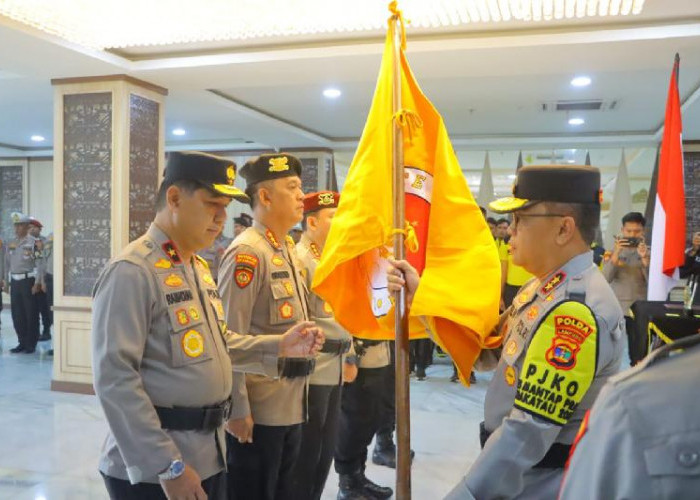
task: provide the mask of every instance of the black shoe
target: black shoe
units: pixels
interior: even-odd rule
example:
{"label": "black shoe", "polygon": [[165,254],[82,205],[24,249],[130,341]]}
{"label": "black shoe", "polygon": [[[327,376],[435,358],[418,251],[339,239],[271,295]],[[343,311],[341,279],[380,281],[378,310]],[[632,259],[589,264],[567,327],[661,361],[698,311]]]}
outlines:
{"label": "black shoe", "polygon": [[49,356],[53,356],[54,355],[54,351],[55,350],[52,349],[48,350],[48,354]]}
{"label": "black shoe", "polygon": [[[396,468],[396,453],[397,451],[396,446],[393,441],[393,434],[377,434],[375,446],[372,455],[372,462],[377,465],[387,466],[388,467],[394,469]],[[412,449],[410,452],[410,459],[412,464],[415,453]]]}
{"label": "black shoe", "polygon": [[453,374],[450,379],[450,382],[455,383],[457,383],[459,380],[459,378],[457,374]]}
{"label": "black shoe", "polygon": [[40,336],[38,340],[40,341],[44,341],[51,340],[51,335],[48,331],[44,331],[44,333]]}
{"label": "black shoe", "polygon": [[472,371],[470,375],[470,384],[475,384],[477,381],[474,372]]}
{"label": "black shoe", "polygon": [[30,354],[34,353],[36,349],[34,348],[30,348],[32,349],[24,349],[23,353],[24,352],[26,354]]}
{"label": "black shoe", "polygon": [[392,488],[388,487],[384,487],[377,484],[370,480],[362,472],[358,474],[360,474],[360,478],[363,482],[364,490],[370,494],[370,498],[379,499],[386,499],[390,498],[393,494]]}
{"label": "black shoe", "polygon": [[20,345],[17,346],[11,349],[10,350],[11,353],[19,353],[24,352],[24,347]]}
{"label": "black shoe", "polygon": [[426,375],[425,368],[419,367],[418,369],[417,367],[416,376],[418,381],[423,381],[426,379]]}
{"label": "black shoe", "polygon": [[356,473],[352,474],[339,474],[339,490],[337,496],[337,500],[374,500],[375,497],[365,489],[363,478],[361,473]]}

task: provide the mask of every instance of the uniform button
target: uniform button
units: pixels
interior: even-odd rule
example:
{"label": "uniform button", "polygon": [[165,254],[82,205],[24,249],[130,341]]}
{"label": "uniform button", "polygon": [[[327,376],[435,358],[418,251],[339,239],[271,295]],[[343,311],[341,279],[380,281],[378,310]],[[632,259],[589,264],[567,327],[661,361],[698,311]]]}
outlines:
{"label": "uniform button", "polygon": [[689,468],[693,467],[697,465],[700,457],[698,453],[694,451],[686,450],[682,450],[678,455],[677,459],[679,464],[684,467]]}

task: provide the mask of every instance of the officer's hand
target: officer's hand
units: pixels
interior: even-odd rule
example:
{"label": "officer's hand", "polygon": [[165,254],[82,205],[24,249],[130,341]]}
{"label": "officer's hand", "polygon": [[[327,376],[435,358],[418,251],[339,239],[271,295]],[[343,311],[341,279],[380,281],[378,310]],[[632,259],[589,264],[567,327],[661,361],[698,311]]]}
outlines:
{"label": "officer's hand", "polygon": [[642,240],[639,244],[637,248],[637,251],[639,255],[644,261],[645,258],[646,260],[649,255],[648,247],[644,241]]}
{"label": "officer's hand", "polygon": [[387,271],[388,287],[389,291],[393,293],[400,290],[405,287],[406,291],[406,298],[407,306],[410,308],[416,291],[419,284],[420,278],[416,269],[411,264],[404,260],[398,261],[391,259],[387,259],[391,268]]}
{"label": "officer's hand", "polygon": [[321,329],[315,326],[314,322],[300,322],[290,329],[284,334],[280,343],[279,357],[304,357],[316,355],[322,347],[325,340],[325,337]]}
{"label": "officer's hand", "polygon": [[41,286],[40,284],[36,284],[32,286],[31,293],[35,295],[41,291]]}
{"label": "officer's hand", "polygon": [[232,435],[241,443],[253,443],[253,430],[254,424],[251,414],[245,417],[240,419],[231,419],[227,421],[226,427],[226,431]]}
{"label": "officer's hand", "polygon": [[343,383],[350,383],[354,382],[358,374],[358,368],[356,364],[347,363],[343,363]]}
{"label": "officer's hand", "polygon": [[176,478],[169,480],[161,480],[160,483],[166,495],[169,500],[207,500],[207,495],[201,486],[201,479],[195,470],[186,464],[183,474]]}
{"label": "officer's hand", "polygon": [[694,250],[696,254],[700,249],[700,232],[695,232],[692,239],[692,244],[693,250]]}
{"label": "officer's hand", "polygon": [[47,286],[44,284],[42,284],[40,288],[43,293],[47,293]]}

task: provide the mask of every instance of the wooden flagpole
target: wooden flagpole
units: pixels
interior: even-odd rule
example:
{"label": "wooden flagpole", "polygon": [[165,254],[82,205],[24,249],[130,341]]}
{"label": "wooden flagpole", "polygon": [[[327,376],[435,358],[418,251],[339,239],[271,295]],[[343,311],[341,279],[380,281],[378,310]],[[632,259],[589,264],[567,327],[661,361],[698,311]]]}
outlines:
{"label": "wooden flagpole", "polygon": [[[395,383],[397,458],[396,475],[396,499],[401,500],[411,500],[410,427],[409,353],[408,324],[405,292],[403,289],[394,295],[395,311]],[[393,225],[397,231],[394,240],[393,250],[395,259],[400,260],[405,259],[404,233],[405,217],[403,152],[403,131],[396,114],[401,111],[401,64],[402,26],[398,14],[394,13],[390,20],[390,27],[392,31],[393,57],[393,145],[392,165],[393,181]]]}

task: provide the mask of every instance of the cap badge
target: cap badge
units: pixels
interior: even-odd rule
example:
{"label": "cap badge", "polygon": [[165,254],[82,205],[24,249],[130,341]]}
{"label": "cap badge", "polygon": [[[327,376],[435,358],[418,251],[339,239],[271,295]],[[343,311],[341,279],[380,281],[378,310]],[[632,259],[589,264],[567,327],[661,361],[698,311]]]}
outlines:
{"label": "cap badge", "polygon": [[231,164],[227,169],[227,180],[229,185],[233,185],[234,184],[235,176],[235,172],[234,168]]}
{"label": "cap badge", "polygon": [[282,157],[270,158],[269,163],[270,164],[269,171],[272,172],[280,172],[289,170],[288,158],[283,156]]}
{"label": "cap badge", "polygon": [[327,193],[320,193],[318,197],[318,201],[319,205],[325,206],[326,205],[330,205],[334,204],[334,197],[333,193]]}

